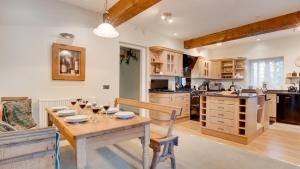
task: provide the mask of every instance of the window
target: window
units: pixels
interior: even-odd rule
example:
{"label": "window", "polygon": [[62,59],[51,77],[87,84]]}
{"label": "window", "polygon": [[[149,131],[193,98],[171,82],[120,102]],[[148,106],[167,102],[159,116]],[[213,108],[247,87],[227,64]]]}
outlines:
{"label": "window", "polygon": [[278,89],[282,87],[284,83],[284,61],[283,57],[276,57],[278,58],[262,59],[249,60],[250,68],[250,85],[254,87],[255,88],[261,88],[264,82],[266,82],[268,87],[274,89]]}

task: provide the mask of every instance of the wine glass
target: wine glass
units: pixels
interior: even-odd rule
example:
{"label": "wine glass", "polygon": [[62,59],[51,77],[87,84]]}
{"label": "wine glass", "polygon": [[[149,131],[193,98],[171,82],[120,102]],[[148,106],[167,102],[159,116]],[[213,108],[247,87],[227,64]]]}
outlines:
{"label": "wine glass", "polygon": [[108,115],[108,109],[111,107],[109,106],[111,105],[107,104],[103,106],[103,107],[105,111],[107,117]]}
{"label": "wine glass", "polygon": [[86,103],[81,101],[80,103],[79,101],[79,107],[81,108],[81,112],[83,112],[84,107],[85,109]]}
{"label": "wine glass", "polygon": [[73,107],[75,107],[75,106],[77,102],[75,99],[72,99],[70,102]]}
{"label": "wine glass", "polygon": [[98,114],[101,108],[97,106],[92,106],[92,110],[93,114],[91,117],[92,117],[91,120],[95,122],[98,122],[97,118],[97,114]]}

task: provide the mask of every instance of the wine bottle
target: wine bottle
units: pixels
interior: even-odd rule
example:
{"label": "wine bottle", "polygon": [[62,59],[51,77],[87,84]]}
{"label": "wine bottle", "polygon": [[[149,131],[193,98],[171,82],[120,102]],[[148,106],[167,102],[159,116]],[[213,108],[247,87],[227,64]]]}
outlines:
{"label": "wine bottle", "polygon": [[61,73],[67,73],[67,66],[65,60],[65,58],[62,59],[61,68]]}

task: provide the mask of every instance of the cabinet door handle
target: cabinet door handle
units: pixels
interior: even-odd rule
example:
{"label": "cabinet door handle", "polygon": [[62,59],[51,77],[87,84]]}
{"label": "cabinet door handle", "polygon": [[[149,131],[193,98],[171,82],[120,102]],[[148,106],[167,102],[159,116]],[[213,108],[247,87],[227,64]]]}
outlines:
{"label": "cabinet door handle", "polygon": [[279,96],[276,96],[276,102],[279,103]]}
{"label": "cabinet door handle", "polygon": [[224,129],[222,128],[216,128],[219,130],[224,131]]}
{"label": "cabinet door handle", "polygon": [[224,121],[218,121],[216,122],[224,124]]}
{"label": "cabinet door handle", "polygon": [[218,116],[224,116],[224,114],[218,114]]}
{"label": "cabinet door handle", "polygon": [[224,107],[218,107],[218,109],[224,109]]}

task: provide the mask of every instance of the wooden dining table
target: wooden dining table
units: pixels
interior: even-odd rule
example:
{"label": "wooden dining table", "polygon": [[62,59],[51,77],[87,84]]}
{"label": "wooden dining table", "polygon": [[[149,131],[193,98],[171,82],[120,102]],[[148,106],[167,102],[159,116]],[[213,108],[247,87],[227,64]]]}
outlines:
{"label": "wooden dining table", "polygon": [[87,165],[87,145],[92,144],[97,144],[97,147],[108,146],[119,142],[133,139],[137,138],[141,138],[143,149],[142,159],[143,161],[143,169],[149,169],[148,156],[148,148],[150,141],[150,124],[151,120],[140,116],[136,116],[130,119],[117,119],[117,118],[108,116],[102,113],[97,114],[93,113],[91,109],[87,108],[81,110],[78,108],[77,112],[81,112],[80,114],[87,115],[91,117],[88,122],[71,124],[64,121],[64,117],[60,117],[50,108],[45,109],[48,113],[48,125],[55,125],[59,131],[75,150],[76,160],[77,169],[86,169]]}

